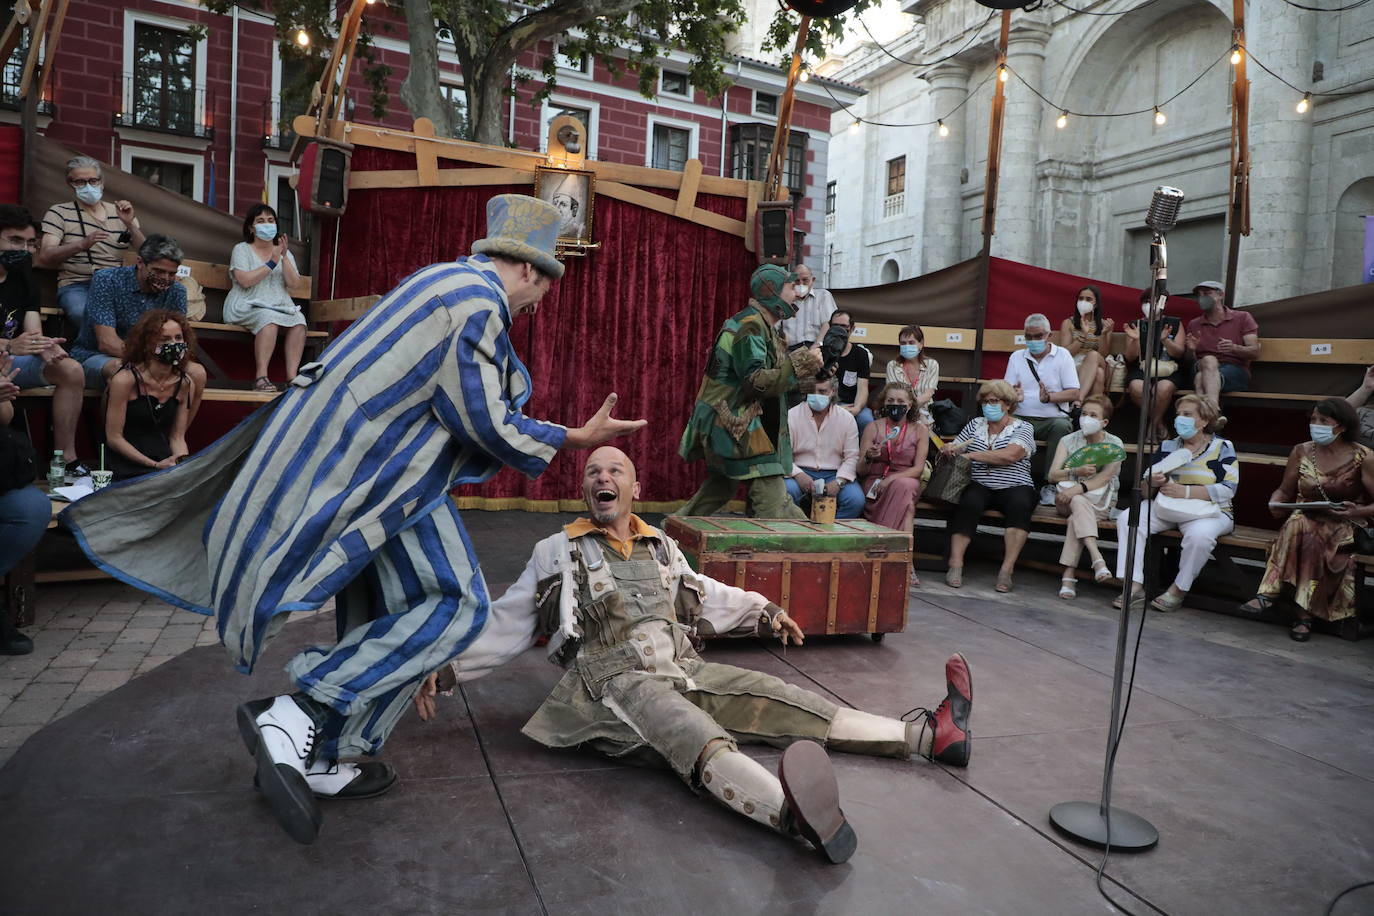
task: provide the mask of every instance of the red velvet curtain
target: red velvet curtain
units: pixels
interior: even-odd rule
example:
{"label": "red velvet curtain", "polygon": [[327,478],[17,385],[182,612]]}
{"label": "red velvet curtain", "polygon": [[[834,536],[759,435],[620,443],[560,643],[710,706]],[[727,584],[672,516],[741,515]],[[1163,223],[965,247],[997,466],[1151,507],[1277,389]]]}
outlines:
{"label": "red velvet curtain", "polygon": [[[646,509],[689,496],[701,480],[702,465],[684,465],[675,450],[690,411],[709,350],[721,322],[745,306],[754,259],[739,237],[603,196],[594,202],[594,234],[601,247],[585,256],[565,259],[566,271],[533,315],[516,319],[511,338],[533,377],[533,396],[524,409],[529,416],[579,426],[612,390],[619,394],[616,416],[648,418],[648,429],[618,444],[637,462]],[[529,186],[511,187],[393,189],[351,191],[346,213],[338,221],[338,268],[331,281],[333,248],[332,227],[324,226],[317,286],[321,298],[385,293],[404,277],[424,265],[468,254],[473,241],[485,234],[485,203],[491,196],[509,191],[529,193]],[[508,470],[482,486],[460,488],[463,504],[499,508],[527,505],[526,501],[580,500],[580,457],[562,452],[542,477],[532,481]],[[359,147],[352,160],[353,171],[415,168],[410,155]],[[698,194],[697,207],[743,220],[745,200]]]}

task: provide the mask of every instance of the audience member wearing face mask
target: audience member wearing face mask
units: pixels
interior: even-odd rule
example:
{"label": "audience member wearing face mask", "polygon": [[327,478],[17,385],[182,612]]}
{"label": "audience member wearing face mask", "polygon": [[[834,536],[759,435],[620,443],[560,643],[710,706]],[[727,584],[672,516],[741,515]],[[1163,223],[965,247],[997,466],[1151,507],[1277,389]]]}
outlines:
{"label": "audience member wearing face mask", "polygon": [[798,278],[795,284],[796,298],[795,302],[796,314],[781,321],[778,326],[786,336],[789,346],[799,345],[819,340],[824,332],[824,324],[837,307],[832,293],[818,285],[813,272],[807,264],[798,264],[794,272]]}
{"label": "audience member wearing face mask", "polygon": [[860,447],[859,471],[866,500],[863,516],[873,523],[899,531],[911,531],[916,503],[921,490],[921,473],[925,466],[929,440],[928,428],[913,411],[915,398],[911,387],[904,382],[892,382],[883,387],[881,415],[864,430]]}
{"label": "audience member wearing face mask", "polygon": [[43,236],[41,248],[35,259],[35,266],[58,270],[58,302],[74,328],[81,329],[94,273],[102,269],[122,266],[124,252],[140,248],[145,240],[132,204],[126,200],[109,200],[106,196],[101,164],[90,156],[77,156],[67,162],[66,179],[74,199],[51,206],[42,219]]}
{"label": "audience member wearing face mask", "polygon": [[125,341],[125,362],[109,381],[106,414],[107,462],[116,482],[170,467],[189,455],[186,438],[192,400],[197,391],[187,369],[194,363],[189,351],[194,342],[194,332],[185,316],[168,310],[155,310],[144,313],[130,330]]}
{"label": "audience member wearing face mask", "polygon": [[[134,264],[100,271],[92,281],[86,321],[72,348],[71,356],[81,362],[88,389],[102,389],[126,360],[124,339],[144,314],[156,310],[166,310],[185,317],[187,304],[186,290],[174,280],[184,255],[176,242],[168,236],[153,234],[140,246],[138,259]],[[189,411],[193,420],[207,381],[206,371],[199,362],[190,362],[186,370],[195,384]]]}
{"label": "audience member wearing face mask", "polygon": [[929,426],[934,424],[929,408],[939,384],[940,367],[938,361],[926,351],[924,332],[919,325],[909,325],[902,328],[898,335],[899,347],[898,358],[888,362],[885,372],[887,382],[904,382],[912,387],[916,398],[915,405],[922,422]]}
{"label": "audience member wearing face mask", "polygon": [[250,208],[245,217],[242,231],[243,240],[234,246],[230,261],[230,276],[234,286],[226,296],[223,310],[225,322],[241,325],[254,336],[255,391],[275,391],[279,388],[269,378],[269,363],[281,335],[286,382],[290,381],[298,372],[306,340],[306,319],[288,291],[301,280],[285,234],[280,231],[276,213],[269,205],[259,203]]}
{"label": "audience member wearing face mask", "polygon": [[1110,579],[1112,574],[1098,547],[1098,521],[1108,519],[1117,502],[1120,461],[1104,465],[1083,464],[1070,468],[1064,466],[1076,452],[1090,445],[1105,443],[1124,448],[1122,440],[1105,429],[1113,411],[1110,400],[1101,394],[1090,396],[1083,401],[1077,428],[1059,441],[1048,478],[1056,486],[1056,510],[1060,516],[1068,519],[1060,561],[1063,567],[1059,597],[1068,600],[1076,598],[1077,566],[1084,548],[1089,553],[1094,580],[1100,582]]}
{"label": "audience member wearing face mask", "polygon": [[[1182,321],[1178,317],[1162,314],[1157,319],[1159,341],[1150,375],[1155,381],[1155,392],[1150,418],[1154,441],[1161,442],[1170,437],[1164,418],[1178,389],[1185,386],[1185,378],[1181,362],[1185,353],[1185,340],[1181,331]],[[1126,380],[1127,390],[1134,404],[1141,406],[1145,396],[1147,378],[1143,361],[1142,330],[1146,327],[1152,294],[1147,288],[1140,293],[1141,318],[1127,323],[1123,329],[1127,339],[1124,356],[1129,365]],[[1173,372],[1162,371],[1169,368],[1168,361],[1174,361]]]}
{"label": "audience member wearing face mask", "polygon": [[788,425],[792,448],[793,472],[784,482],[791,500],[800,506],[814,496],[818,483],[824,495],[837,498],[836,518],[859,518],[864,510],[864,493],[856,482],[859,453],[859,433],[854,417],[835,402],[834,379],[816,382],[814,390],[788,412]]}
{"label": "audience member wearing face mask", "polygon": [[1261,349],[1258,324],[1252,315],[1245,311],[1225,307],[1225,288],[1218,281],[1204,281],[1193,288],[1202,314],[1188,323],[1185,342],[1188,354],[1193,360],[1192,378],[1194,390],[1214,406],[1218,411],[1217,429],[1224,428],[1227,419],[1221,415],[1220,397],[1224,392],[1249,390],[1251,362],[1260,357]]}
{"label": "audience member wearing face mask", "polygon": [[[1153,600],[1151,607],[1164,612],[1177,611],[1210,556],[1218,538],[1230,533],[1234,527],[1232,504],[1240,481],[1240,466],[1233,443],[1216,434],[1217,411],[1210,402],[1192,393],[1176,399],[1174,425],[1177,436],[1160,444],[1162,457],[1146,470],[1152,497],[1142,501],[1140,512],[1141,527],[1136,540],[1130,599],[1133,607],[1143,607],[1146,536],[1177,528],[1182,534],[1178,571],[1168,589]],[[1130,522],[1128,511],[1117,517],[1117,578],[1124,578]],[[1113,606],[1121,607],[1120,595]],[[1167,506],[1160,497],[1168,497]]]}
{"label": "audience member wearing face mask", "polygon": [[[1352,558],[1353,527],[1368,524],[1374,516],[1374,451],[1358,441],[1359,417],[1346,399],[1326,398],[1316,405],[1309,418],[1309,441],[1294,446],[1280,484],[1270,497],[1270,513],[1284,522],[1267,558],[1265,571],[1256,596],[1240,608],[1243,613],[1258,614],[1281,610],[1292,616],[1291,638],[1301,642],[1309,641],[1315,620],[1338,621],[1355,615],[1357,565]],[[1335,504],[1332,508],[1285,509],[1272,504],[1301,502]]]}
{"label": "audience member wearing face mask", "polygon": [[1068,350],[1050,342],[1050,323],[1046,316],[1037,313],[1027,317],[1024,323],[1025,348],[1015,351],[1010,355],[1004,379],[1016,389],[1020,402],[1016,410],[1017,418],[1026,421],[1033,428],[1036,439],[1044,441],[1044,454],[1035,460],[1032,473],[1036,486],[1040,487],[1040,504],[1052,505],[1054,501],[1054,487],[1045,483],[1048,461],[1054,454],[1060,439],[1073,429],[1069,407],[1080,399],[1078,371]]}
{"label": "audience member wearing face mask", "polygon": [[955,589],[962,586],[965,554],[985,510],[996,509],[1004,514],[1004,553],[995,586],[997,592],[1011,592],[1014,567],[1028,537],[1031,517],[1038,499],[1031,478],[1031,458],[1037,450],[1034,431],[1030,423],[1014,414],[1021,402],[1022,393],[1004,379],[984,382],[978,391],[977,402],[980,413],[941,452],[946,455],[964,455],[971,463],[970,480],[950,521],[950,555],[945,584]]}
{"label": "audience member wearing face mask", "polygon": [[1111,353],[1112,335],[1115,325],[1112,319],[1103,317],[1101,307],[1101,294],[1097,286],[1087,285],[1077,291],[1074,311],[1061,325],[1059,344],[1071,354],[1078,375],[1079,401],[1092,395],[1106,390],[1106,357]]}

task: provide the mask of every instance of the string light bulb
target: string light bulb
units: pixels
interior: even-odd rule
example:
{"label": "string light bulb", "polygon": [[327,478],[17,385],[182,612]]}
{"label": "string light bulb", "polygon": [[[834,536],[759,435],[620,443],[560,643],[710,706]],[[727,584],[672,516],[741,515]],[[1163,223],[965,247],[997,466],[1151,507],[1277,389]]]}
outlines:
{"label": "string light bulb", "polygon": [[1067,126],[1068,120],[1068,111],[1063,109],[1056,121],[1056,127],[1059,129],[1063,129]]}
{"label": "string light bulb", "polygon": [[301,47],[308,47],[310,43],[310,37],[308,32],[302,28],[297,31],[295,38],[296,43]]}
{"label": "string light bulb", "polygon": [[860,126],[860,120],[856,118],[850,126],[849,129],[849,133],[852,135],[858,133]]}
{"label": "string light bulb", "polygon": [[809,71],[803,67],[800,71],[798,78],[800,82],[807,82],[809,79]]}
{"label": "string light bulb", "polygon": [[1167,118],[1164,112],[1156,105],[1154,108],[1154,124],[1161,127],[1165,125],[1167,121]]}
{"label": "string light bulb", "polygon": [[947,125],[946,126],[942,119],[937,121],[938,125],[937,132],[940,137],[943,138],[948,136],[950,131]]}
{"label": "string light bulb", "polygon": [[1243,57],[1241,49],[1238,43],[1234,43],[1231,50],[1230,62],[1234,67],[1241,63]]}
{"label": "string light bulb", "polygon": [[1311,93],[1307,92],[1297,104],[1296,109],[1299,114],[1306,114],[1310,107]]}
{"label": "string light bulb", "polygon": [[1009,68],[1004,64],[998,66],[998,77],[1001,83],[1007,83],[1009,76]]}

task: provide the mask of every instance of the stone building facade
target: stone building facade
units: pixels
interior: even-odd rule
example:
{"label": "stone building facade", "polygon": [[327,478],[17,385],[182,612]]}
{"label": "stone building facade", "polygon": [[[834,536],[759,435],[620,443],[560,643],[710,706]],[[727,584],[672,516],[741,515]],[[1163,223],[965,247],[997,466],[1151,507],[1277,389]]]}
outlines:
{"label": "stone building facade", "polygon": [[[1139,0],[1106,0],[1078,13],[1053,3],[1031,13],[1014,11],[1008,49],[1009,77],[993,255],[1067,272],[1141,286],[1148,278],[1148,237],[1142,220],[1155,185],[1172,184],[1188,194],[1179,226],[1170,236],[1172,287],[1225,276],[1231,102],[1231,6],[1202,0],[1144,3]],[[937,127],[858,127],[844,110],[832,117],[833,232],[827,242],[835,286],[861,286],[928,273],[979,252],[998,16],[967,0],[907,0],[902,9],[913,18],[883,46],[908,62],[901,65],[871,43],[827,64],[826,73],[869,90],[856,108],[864,119],[892,123],[944,122],[949,135],[941,137]],[[1248,5],[1252,234],[1241,241],[1236,302],[1263,301],[1360,282],[1364,216],[1374,209],[1374,5],[1326,13],[1303,11],[1282,0],[1252,0]],[[1257,60],[1303,91],[1344,91],[1341,96],[1314,97],[1306,114],[1296,110],[1302,96],[1257,66]],[[891,207],[890,160],[904,154],[905,186],[901,207]],[[1062,110],[1090,114],[1142,111],[1128,117],[1074,117],[1061,129],[1055,122]],[[1162,105],[1166,123],[1156,124],[1155,105]],[[1167,105],[1163,103],[1196,78],[1197,82]]]}

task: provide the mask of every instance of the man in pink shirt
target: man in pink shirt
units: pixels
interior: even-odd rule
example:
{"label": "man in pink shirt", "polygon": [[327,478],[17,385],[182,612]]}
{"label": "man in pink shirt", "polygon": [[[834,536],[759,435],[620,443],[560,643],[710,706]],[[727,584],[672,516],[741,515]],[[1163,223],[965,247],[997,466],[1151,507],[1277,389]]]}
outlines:
{"label": "man in pink shirt", "polygon": [[859,440],[857,421],[849,411],[836,403],[836,382],[833,378],[816,382],[814,391],[807,396],[806,401],[791,408],[787,415],[793,454],[793,472],[784,482],[792,501],[799,504],[813,494],[816,481],[823,481],[825,494],[837,497],[836,518],[859,518],[862,514],[865,496],[856,481]]}
{"label": "man in pink shirt", "polygon": [[[1186,332],[1186,348],[1193,361],[1193,384],[1196,392],[1220,410],[1220,395],[1229,391],[1246,391],[1250,385],[1250,362],[1258,358],[1261,350],[1257,322],[1249,312],[1229,308],[1224,305],[1224,286],[1216,281],[1203,281],[1193,288],[1203,315],[1189,322]],[[1225,423],[1225,417],[1219,417],[1215,428],[1220,429]]]}

